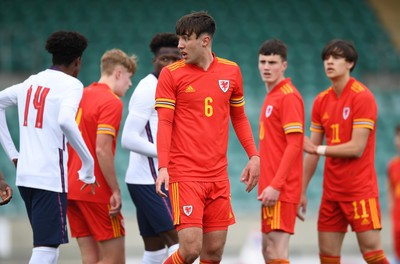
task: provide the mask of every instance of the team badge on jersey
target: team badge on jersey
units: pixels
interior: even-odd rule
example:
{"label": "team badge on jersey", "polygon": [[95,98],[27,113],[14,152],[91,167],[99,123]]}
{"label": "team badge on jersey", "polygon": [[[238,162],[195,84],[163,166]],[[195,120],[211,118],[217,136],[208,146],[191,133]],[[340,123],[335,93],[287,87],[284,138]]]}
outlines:
{"label": "team badge on jersey", "polygon": [[230,86],[230,81],[228,80],[219,80],[219,86],[224,93],[226,93],[228,90]]}
{"label": "team badge on jersey", "polygon": [[344,107],[343,110],[343,117],[345,121],[349,116],[350,112],[350,107]]}
{"label": "team badge on jersey", "polygon": [[266,109],[266,110],[265,114],[267,118],[272,114],[273,106],[272,105],[268,105]]}
{"label": "team badge on jersey", "polygon": [[186,216],[190,216],[193,210],[193,206],[192,205],[189,205],[181,207],[183,208],[183,211]]}

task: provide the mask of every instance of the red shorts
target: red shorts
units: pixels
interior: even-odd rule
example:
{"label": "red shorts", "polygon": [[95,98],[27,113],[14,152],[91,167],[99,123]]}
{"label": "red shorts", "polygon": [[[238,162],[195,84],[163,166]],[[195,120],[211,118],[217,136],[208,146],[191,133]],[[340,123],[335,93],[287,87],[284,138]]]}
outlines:
{"label": "red shorts", "polygon": [[346,232],[349,224],[353,230],[351,231],[360,232],[371,230],[381,229],[381,218],[379,202],[378,198],[369,198],[353,201],[331,201],[322,199],[318,219],[318,231],[323,232]]}
{"label": "red shorts", "polygon": [[67,213],[69,223],[71,231],[71,236],[77,238],[81,237],[92,236],[97,241],[103,241],[125,236],[124,221],[121,213],[114,217],[109,217],[109,205],[100,203],[88,202],[84,201],[68,200]]}
{"label": "red shorts", "polygon": [[278,230],[283,231],[290,234],[294,234],[294,230],[298,206],[297,204],[290,203],[279,201],[273,206],[267,206],[269,207],[261,206],[261,223],[262,233],[268,233],[272,231],[276,231]]}
{"label": "red shorts", "polygon": [[224,181],[210,182],[177,182],[169,184],[169,193],[173,214],[174,224],[178,231],[185,228],[192,227],[198,227],[202,228],[204,233],[220,230],[227,230],[229,225],[235,224],[235,218],[232,210],[231,201],[229,180]]}

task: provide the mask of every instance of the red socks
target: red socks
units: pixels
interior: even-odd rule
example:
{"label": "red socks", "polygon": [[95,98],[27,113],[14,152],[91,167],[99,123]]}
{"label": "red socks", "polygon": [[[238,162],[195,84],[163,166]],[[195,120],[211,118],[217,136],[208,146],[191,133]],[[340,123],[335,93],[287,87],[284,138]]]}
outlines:
{"label": "red socks", "polygon": [[385,256],[384,251],[382,250],[378,250],[369,252],[363,254],[363,256],[365,260],[368,264],[389,264],[389,262]]}
{"label": "red socks", "polygon": [[340,256],[332,256],[324,255],[320,254],[320,263],[323,264],[340,264]]}
{"label": "red socks", "polygon": [[184,260],[180,254],[179,255],[179,250],[176,250],[173,254],[164,261],[163,264],[187,264],[184,261]]}
{"label": "red socks", "polygon": [[269,264],[288,264],[290,263],[289,260],[285,259],[274,259],[270,260],[266,263]]}

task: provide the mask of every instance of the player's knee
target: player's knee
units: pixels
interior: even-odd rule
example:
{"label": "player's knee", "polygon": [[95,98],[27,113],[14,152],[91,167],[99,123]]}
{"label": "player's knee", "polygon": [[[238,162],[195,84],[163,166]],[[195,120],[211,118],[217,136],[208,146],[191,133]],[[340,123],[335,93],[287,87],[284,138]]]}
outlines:
{"label": "player's knee", "polygon": [[192,246],[179,249],[182,257],[184,259],[185,263],[192,263],[200,256],[201,250],[201,245],[192,245]]}

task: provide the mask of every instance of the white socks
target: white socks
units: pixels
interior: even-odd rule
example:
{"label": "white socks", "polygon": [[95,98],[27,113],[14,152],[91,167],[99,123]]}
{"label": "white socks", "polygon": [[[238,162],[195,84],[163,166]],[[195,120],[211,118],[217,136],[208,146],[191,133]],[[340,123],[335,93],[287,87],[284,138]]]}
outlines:
{"label": "white socks", "polygon": [[59,250],[58,248],[46,247],[36,247],[32,249],[32,254],[30,259],[29,264],[57,264],[59,254]]}
{"label": "white socks", "polygon": [[180,244],[175,244],[171,246],[168,248],[167,254],[168,252],[168,257],[172,255],[177,249],[178,251],[179,245]]}
{"label": "white socks", "polygon": [[162,250],[152,251],[144,251],[144,252],[141,264],[158,264],[162,263],[165,257],[165,249],[160,249]]}

